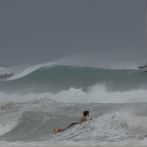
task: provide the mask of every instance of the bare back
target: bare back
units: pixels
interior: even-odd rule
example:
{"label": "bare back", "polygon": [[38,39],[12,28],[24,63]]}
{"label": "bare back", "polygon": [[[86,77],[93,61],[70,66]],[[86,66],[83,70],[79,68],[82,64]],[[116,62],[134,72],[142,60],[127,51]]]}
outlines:
{"label": "bare back", "polygon": [[80,117],[82,118],[76,123],[80,124],[85,121],[87,121],[87,117],[86,116],[82,116],[84,117]]}

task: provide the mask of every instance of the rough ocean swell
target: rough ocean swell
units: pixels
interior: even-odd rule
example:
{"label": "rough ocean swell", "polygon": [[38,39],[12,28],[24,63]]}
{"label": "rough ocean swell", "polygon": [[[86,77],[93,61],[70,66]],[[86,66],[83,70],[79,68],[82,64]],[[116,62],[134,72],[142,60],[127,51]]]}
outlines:
{"label": "rough ocean swell", "polygon": [[[72,66],[45,64],[36,66],[24,66],[0,67],[0,73],[9,72],[14,72],[14,76],[8,79],[0,81],[0,146],[27,146],[25,145],[34,146],[57,146],[78,145],[82,146],[89,145],[105,145],[103,146],[112,145],[142,145],[147,146],[147,92],[147,73],[142,73],[135,70],[116,70],[85,67]],[[81,117],[84,110],[90,110],[90,116],[93,120],[89,120],[79,125],[73,127],[64,132],[62,132],[52,135],[51,133],[52,129],[58,127],[62,128],[66,127],[71,123],[77,121]]]}

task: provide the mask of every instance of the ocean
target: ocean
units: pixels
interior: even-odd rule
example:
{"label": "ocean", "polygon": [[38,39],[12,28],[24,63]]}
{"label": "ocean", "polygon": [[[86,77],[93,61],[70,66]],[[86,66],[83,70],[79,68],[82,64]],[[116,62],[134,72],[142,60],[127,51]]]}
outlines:
{"label": "ocean", "polygon": [[[7,79],[0,79],[0,146],[67,146],[71,145],[76,146],[100,145],[105,146],[109,145],[124,146],[132,145],[133,146],[147,146],[147,73],[142,73],[135,69],[105,69],[94,67],[64,65],[60,64],[46,63],[47,64],[33,65],[24,65],[4,66],[0,66],[0,74],[9,73],[14,73],[14,75]],[[89,118],[94,118],[79,125],[72,127],[66,131],[54,134],[51,133],[54,128],[65,128],[73,122],[77,122],[80,118],[85,110],[89,110],[90,114]]]}

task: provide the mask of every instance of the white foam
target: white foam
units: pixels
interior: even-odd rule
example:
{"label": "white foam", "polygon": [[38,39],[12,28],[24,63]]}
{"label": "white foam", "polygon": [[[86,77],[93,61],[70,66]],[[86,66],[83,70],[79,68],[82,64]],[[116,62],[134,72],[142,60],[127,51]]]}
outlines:
{"label": "white foam", "polygon": [[0,119],[1,117],[0,122],[0,136],[1,136],[9,132],[18,125],[19,121],[18,121],[21,114],[21,113],[17,111],[11,112],[13,111],[10,112],[6,112],[0,113]]}
{"label": "white foam", "polygon": [[[146,127],[141,125],[144,123],[145,124],[144,118],[142,118],[142,122],[140,125],[140,118],[133,116],[128,113],[118,112],[116,112],[112,114],[107,114],[91,121],[87,121],[68,130],[60,134],[57,134],[54,138],[56,143],[57,142],[55,145],[61,144],[70,145],[68,144],[70,141],[71,145],[75,145],[73,144],[78,143],[80,145],[96,145],[98,144],[103,146],[104,145],[111,145],[115,146],[120,145],[118,146],[131,145],[137,145],[138,143],[138,139],[142,140],[138,137],[142,137],[147,129],[144,128]],[[145,129],[144,133],[140,132],[137,132],[138,127],[139,125],[141,129],[141,130]],[[137,127],[134,128],[135,124]]]}
{"label": "white foam", "polygon": [[83,92],[82,89],[78,89],[70,88],[70,89],[66,91],[62,91],[58,93],[53,95],[53,94],[48,97],[59,102],[72,103],[88,103],[92,102],[101,103],[130,103],[143,102],[147,102],[146,96],[147,94],[147,90],[139,89],[141,90],[134,90],[122,92],[118,91],[114,92],[111,92],[107,91],[104,85],[98,85],[91,87],[88,92]]}
{"label": "white foam", "polygon": [[[129,114],[123,114],[123,112],[115,112],[117,113],[103,115],[97,119],[96,118],[91,121],[87,121],[70,129],[51,137],[51,136],[47,138],[47,136],[42,137],[41,136],[39,141],[32,141],[26,142],[18,141],[12,142],[0,141],[1,146],[52,146],[80,146],[88,146],[99,145],[110,146],[110,144],[114,146],[132,145],[135,146],[139,144],[141,145],[142,144],[146,145],[146,139],[144,139],[144,141],[139,142],[137,137],[136,134],[137,132],[134,133],[133,130],[137,128],[130,127],[137,123],[138,127],[140,125],[141,128],[144,129],[141,125],[139,121],[137,120],[141,119],[130,115]],[[129,120],[127,116],[127,115],[129,115]],[[138,133],[138,135],[143,135],[139,133]],[[132,120],[136,120],[135,122]],[[41,138],[43,138],[43,142]],[[143,122],[146,123],[146,121]],[[144,120],[143,118],[142,121]]]}
{"label": "white foam", "polygon": [[129,128],[131,132],[132,133],[136,135],[146,135],[147,133],[147,124],[146,126],[147,122],[147,117],[141,116],[143,117],[138,117],[134,116],[133,118],[133,116],[129,118],[128,119],[127,123]]}
{"label": "white foam", "polygon": [[52,94],[51,92],[41,93],[37,93],[39,94],[32,93],[24,95],[16,94],[5,94],[1,92],[0,95],[0,102],[23,102],[32,101],[40,99],[45,98],[51,99],[59,102],[70,103],[89,103],[93,102],[100,103],[132,103],[143,102],[147,102],[146,96],[147,94],[147,90],[143,90],[143,89],[127,91],[122,92],[118,91],[112,92],[107,91],[107,90],[104,85],[97,85],[92,87],[90,87],[88,92],[85,92],[81,89],[83,88],[79,89],[70,88],[70,89],[66,91],[66,90],[60,92],[56,94]]}

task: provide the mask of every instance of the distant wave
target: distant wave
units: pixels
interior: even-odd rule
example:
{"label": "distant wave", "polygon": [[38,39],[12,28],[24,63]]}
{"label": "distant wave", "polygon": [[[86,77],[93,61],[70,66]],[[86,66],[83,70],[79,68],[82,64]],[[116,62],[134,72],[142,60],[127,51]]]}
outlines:
{"label": "distant wave", "polygon": [[3,92],[12,93],[16,92],[20,93],[23,92],[23,94],[35,92],[34,93],[56,92],[57,92],[70,89],[72,87],[76,89],[82,88],[84,90],[82,91],[87,91],[89,87],[96,85],[104,84],[107,90],[110,91],[126,91],[142,89],[147,89],[147,84],[145,80],[144,79],[146,78],[146,74],[138,72],[137,70],[117,70],[103,69],[86,67],[72,66],[68,66],[58,65],[55,63],[44,64],[31,67],[25,69],[21,72],[20,73],[13,76],[6,81],[0,82],[0,91]]}
{"label": "distant wave", "polygon": [[[27,75],[40,68],[48,66],[49,67],[55,65],[55,66],[58,65],[65,66],[63,65],[70,66],[84,67],[95,68],[103,69],[120,70],[124,69],[129,70],[136,70],[137,68],[137,64],[135,63],[125,63],[113,62],[105,60],[103,59],[105,59],[104,55],[92,54],[86,54],[82,55],[75,55],[61,59],[51,62],[39,64],[33,65],[24,65],[24,67],[23,69],[23,65],[16,65],[8,67],[0,67],[0,73],[6,73],[4,72],[12,73],[13,71],[14,75],[15,76],[11,76],[13,77],[7,79],[6,81],[8,81],[18,79],[23,77]],[[18,66],[18,70],[17,68]]]}

